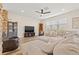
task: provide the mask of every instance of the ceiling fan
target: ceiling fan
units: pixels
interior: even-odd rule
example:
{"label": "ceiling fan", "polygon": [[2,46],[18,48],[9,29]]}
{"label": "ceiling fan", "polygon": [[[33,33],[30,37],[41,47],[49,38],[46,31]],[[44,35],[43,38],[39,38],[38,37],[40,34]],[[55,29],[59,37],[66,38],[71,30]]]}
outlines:
{"label": "ceiling fan", "polygon": [[41,9],[40,11],[34,11],[41,14],[47,14],[52,12],[48,11],[44,12],[45,9]]}

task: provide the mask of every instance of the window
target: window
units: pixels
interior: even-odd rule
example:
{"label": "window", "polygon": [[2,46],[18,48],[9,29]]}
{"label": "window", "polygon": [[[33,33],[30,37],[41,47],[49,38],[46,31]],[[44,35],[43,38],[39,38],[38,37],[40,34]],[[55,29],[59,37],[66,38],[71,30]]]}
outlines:
{"label": "window", "polygon": [[52,30],[64,29],[66,27],[67,23],[67,19],[61,19],[57,20],[59,19],[55,20],[49,21],[46,23],[46,30],[50,31],[49,30],[51,31]]}

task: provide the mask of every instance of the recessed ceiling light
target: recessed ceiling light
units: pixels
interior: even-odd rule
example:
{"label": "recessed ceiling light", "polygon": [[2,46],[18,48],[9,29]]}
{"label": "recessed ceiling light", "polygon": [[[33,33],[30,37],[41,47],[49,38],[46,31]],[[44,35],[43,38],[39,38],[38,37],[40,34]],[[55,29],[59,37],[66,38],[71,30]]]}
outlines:
{"label": "recessed ceiling light", "polygon": [[21,10],[22,13],[24,13],[24,10]]}
{"label": "recessed ceiling light", "polygon": [[65,9],[62,9],[62,11],[65,11]]}

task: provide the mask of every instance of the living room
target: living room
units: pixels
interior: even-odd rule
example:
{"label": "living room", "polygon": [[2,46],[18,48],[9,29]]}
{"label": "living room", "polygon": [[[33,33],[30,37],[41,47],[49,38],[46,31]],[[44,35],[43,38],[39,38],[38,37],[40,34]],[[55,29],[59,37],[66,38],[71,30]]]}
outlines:
{"label": "living room", "polygon": [[[10,3],[12,4],[6,3],[2,3],[4,4],[0,4],[1,8],[0,6],[0,19],[1,23],[0,28],[1,28],[0,35],[3,42],[0,44],[1,46],[1,52],[3,51],[2,55],[3,54],[8,55],[12,54],[13,55],[21,54],[21,55],[25,54],[23,55],[47,55],[60,54],[58,55],[63,54],[79,54],[79,50],[78,52],[79,47],[78,45],[77,48],[76,52],[75,53],[72,49],[71,51],[67,53],[62,47],[61,50],[58,50],[59,49],[57,45],[56,47],[56,51],[52,49],[55,47],[53,46],[55,45],[51,43],[53,43],[57,44],[59,42],[63,42],[60,40],[63,39],[71,39],[71,38],[76,36],[78,39],[79,31],[79,8],[78,3],[54,3],[56,4],[52,3],[37,3],[39,4],[31,3],[23,3],[25,4],[19,3],[20,4],[14,3]],[[9,46],[11,42],[12,43],[15,45],[12,46],[8,48],[8,44]],[[17,43],[14,44],[15,41],[7,41],[9,40],[18,40]],[[17,46],[15,47],[13,49],[13,46]],[[3,50],[2,51],[2,47],[3,45]],[[4,45],[1,44],[5,43]],[[60,44],[64,45],[62,43]],[[58,40],[55,39],[60,39]],[[6,48],[4,47],[7,46]],[[72,39],[71,41],[73,41]],[[77,45],[77,41],[76,44]],[[71,44],[70,42],[69,44]],[[60,45],[59,43],[58,45]],[[72,46],[74,46],[73,44]],[[10,48],[12,47],[12,49]],[[12,25],[13,24],[15,25]],[[55,41],[52,41],[53,40]],[[49,41],[51,42],[48,42]],[[69,45],[68,46],[69,48]],[[61,51],[61,54],[60,52]]]}

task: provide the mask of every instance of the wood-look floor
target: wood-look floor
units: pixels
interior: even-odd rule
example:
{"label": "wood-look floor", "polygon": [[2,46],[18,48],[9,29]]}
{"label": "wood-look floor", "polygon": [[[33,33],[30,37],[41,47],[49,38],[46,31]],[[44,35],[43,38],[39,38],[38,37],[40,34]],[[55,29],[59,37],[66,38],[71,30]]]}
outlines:
{"label": "wood-look floor", "polygon": [[[20,48],[19,46],[17,50],[16,48],[16,50],[4,53],[2,54],[5,55],[22,55],[22,51],[21,53]],[[27,37],[25,38],[20,38],[19,43],[22,44],[35,40],[37,39],[34,37]]]}

